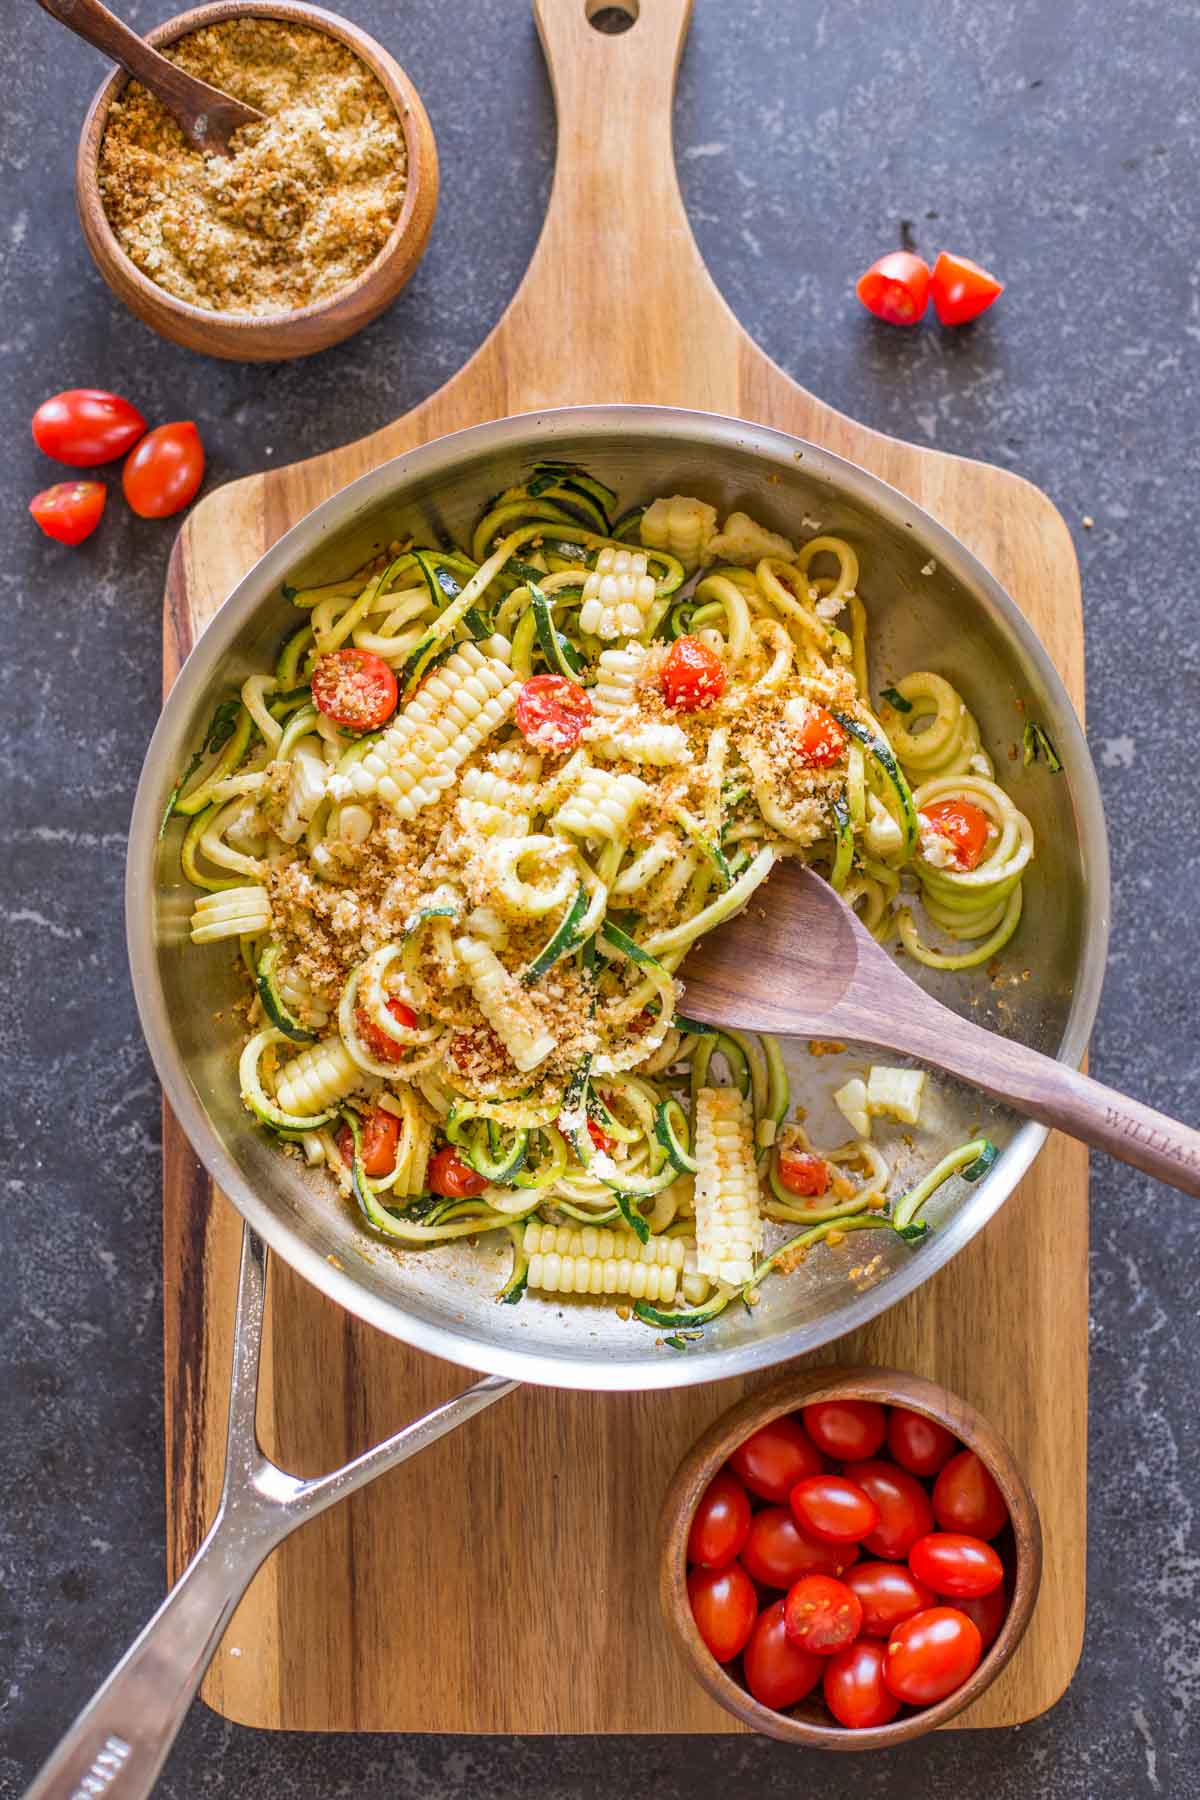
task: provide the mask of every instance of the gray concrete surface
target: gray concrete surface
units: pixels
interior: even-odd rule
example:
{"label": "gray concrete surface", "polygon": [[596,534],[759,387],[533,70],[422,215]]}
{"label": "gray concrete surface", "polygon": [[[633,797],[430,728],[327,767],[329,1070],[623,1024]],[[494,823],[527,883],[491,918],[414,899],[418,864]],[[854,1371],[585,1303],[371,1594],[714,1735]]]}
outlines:
{"label": "gray concrete surface", "polygon": [[[72,214],[71,170],[77,124],[97,78],[96,59],[25,0],[3,0],[0,219],[0,403],[4,415],[0,800],[4,1253],[0,1263],[0,1792],[14,1795],[160,1594],[163,1580],[157,1090],[136,1024],[122,950],[120,883],[130,796],[159,700],[159,595],[173,528],[134,521],[117,500],[96,539],[78,553],[52,546],[23,516],[29,494],[56,478],[28,440],[27,416],[47,391],[88,382],[128,390],[154,419],[195,416],[209,450],[211,482],[330,446],[378,425],[430,392],[479,342],[515,286],[534,241],[550,178],[555,127],[526,0],[341,0],[400,56],[427,98],[443,156],[443,205],[427,260],[393,312],[346,346],[309,363],[245,369],[200,360],[154,339],[113,301],[91,268]],[[1050,491],[1075,529],[1087,601],[1090,733],[1103,781],[1116,873],[1116,937],[1092,1066],[1162,1107],[1195,1116],[1200,1045],[1193,994],[1200,944],[1194,728],[1200,691],[1194,375],[1200,331],[1197,6],[1187,0],[902,0],[698,0],[675,113],[680,174],[702,249],[739,316],[781,364],[827,399],[876,427],[1017,468]],[[1083,1665],[1060,1706],[1020,1732],[950,1735],[891,1757],[815,1761],[766,1742],[317,1738],[253,1734],[195,1708],[162,1781],[163,1795],[450,1800],[655,1793],[662,1800],[752,1789],[767,1800],[816,1783],[826,1797],[1190,1796],[1200,1791],[1196,1488],[1200,1346],[1194,1205],[1130,1172],[1098,1164],[1093,1189],[1090,1609]],[[1010,290],[987,321],[958,335],[878,328],[855,307],[852,278],[905,229],[927,254],[948,243],[1002,272]],[[124,15],[145,28],[167,12],[164,0],[125,0]]]}

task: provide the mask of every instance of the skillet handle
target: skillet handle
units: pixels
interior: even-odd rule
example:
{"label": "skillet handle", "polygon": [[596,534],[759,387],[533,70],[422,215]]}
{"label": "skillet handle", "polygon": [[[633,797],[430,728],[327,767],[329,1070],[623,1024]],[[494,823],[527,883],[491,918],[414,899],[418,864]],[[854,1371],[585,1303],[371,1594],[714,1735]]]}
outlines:
{"label": "skillet handle", "polygon": [[24,1800],[72,1800],[100,1794],[115,1800],[143,1800],[151,1791],[232,1613],[261,1563],[297,1527],[429,1445],[514,1389],[518,1382],[489,1375],[337,1471],[311,1480],[299,1480],[272,1464],[259,1450],[255,1428],[258,1365],[263,1319],[267,1252],[246,1226],[241,1257],[224,1487],[215,1521],[194,1558],[159,1609],[78,1718],[30,1785]]}

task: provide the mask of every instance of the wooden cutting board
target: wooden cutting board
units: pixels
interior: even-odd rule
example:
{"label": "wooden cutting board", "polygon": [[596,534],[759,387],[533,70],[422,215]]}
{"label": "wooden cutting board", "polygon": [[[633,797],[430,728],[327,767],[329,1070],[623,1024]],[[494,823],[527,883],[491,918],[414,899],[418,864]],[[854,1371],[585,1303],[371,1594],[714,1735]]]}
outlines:
{"label": "wooden cutting board", "polygon": [[[475,1732],[705,1732],[737,1729],[674,1662],[655,1612],[652,1525],[667,1477],[692,1438],[745,1389],[732,1382],[671,1393],[609,1397],[526,1389],[290,1539],[262,1571],[233,1621],[203,1692],[218,1712],[243,1723],[289,1729]],[[166,686],[221,600],[266,548],[316,503],[381,461],[455,428],[549,404],[627,401],[683,405],[746,417],[808,438],[870,469],[926,506],[992,569],[1034,623],[1080,709],[1083,696],[1082,622],[1076,561],[1064,522],[1043,493],[1010,473],[888,439],[834,412],[786,378],[744,334],[707,275],[687,223],[673,168],[671,97],[691,0],[641,0],[638,22],[623,36],[591,29],[583,0],[534,0],[560,118],[558,161],[546,225],[526,276],[501,323],[461,373],[405,418],[346,448],[219,489],[189,515],[171,561],[164,614]],[[1052,1705],[1071,1678],[1081,1646],[1084,1606],[1087,1271],[1086,1156],[1078,1146],[1053,1138],[1030,1175],[988,1230],[913,1297],[821,1359],[896,1364],[961,1391],[1008,1436],[1038,1492],[1046,1535],[1046,1580],[1032,1627],[1012,1666],[960,1725],[1023,1722]],[[169,1113],[164,1126],[167,1499],[172,1576],[192,1554],[213,1511],[219,1487],[240,1219],[210,1183]],[[463,1370],[420,1356],[352,1319],[275,1263],[259,1414],[264,1441],[285,1466],[306,1474],[330,1468],[467,1383]]]}

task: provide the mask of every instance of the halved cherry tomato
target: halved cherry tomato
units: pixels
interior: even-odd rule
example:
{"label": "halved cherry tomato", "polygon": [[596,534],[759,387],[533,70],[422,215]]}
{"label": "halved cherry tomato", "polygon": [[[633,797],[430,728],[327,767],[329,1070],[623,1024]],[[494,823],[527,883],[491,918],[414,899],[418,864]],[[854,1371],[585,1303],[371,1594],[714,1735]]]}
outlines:
{"label": "halved cherry tomato", "polygon": [[[394,1114],[380,1108],[371,1113],[361,1128],[362,1160],[366,1174],[371,1177],[382,1176],[392,1170],[395,1164],[400,1122]],[[348,1125],[343,1125],[337,1133],[336,1142],[344,1162],[349,1166],[353,1160],[353,1138]]]}
{"label": "halved cherry tomato", "polygon": [[605,1132],[595,1120],[589,1118],[587,1122],[587,1128],[589,1136],[596,1149],[605,1154],[611,1153],[616,1140],[609,1134]]}
{"label": "halved cherry tomato", "polygon": [[487,1186],[486,1180],[469,1166],[452,1147],[447,1145],[438,1150],[430,1160],[427,1173],[427,1181],[431,1192],[444,1197],[461,1198],[472,1197],[482,1192]]}
{"label": "halved cherry tomato", "polygon": [[205,468],[205,455],[196,425],[191,421],[178,421],[159,426],[142,437],[125,464],[122,479],[126,500],[135,513],[144,518],[161,518],[173,515],[189,504],[201,485]]}
{"label": "halved cherry tomato", "polygon": [[795,1705],[815,1688],[826,1665],[826,1659],[791,1642],[787,1636],[784,1620],[785,1602],[781,1599],[771,1604],[759,1615],[744,1653],[743,1666],[747,1686],[752,1696],[763,1705],[779,1710]]}
{"label": "halved cherry tomato", "polygon": [[820,1541],[837,1544],[859,1542],[870,1534],[878,1523],[878,1509],[864,1489],[845,1477],[828,1473],[804,1478],[794,1486],[789,1497],[792,1511],[802,1531]]}
{"label": "halved cherry tomato", "polygon": [[54,485],[36,495],[29,504],[30,513],[43,532],[57,541],[69,545],[77,545],[89,536],[99,524],[106,503],[107,491],[103,481],[71,481]]}
{"label": "halved cherry tomato", "polygon": [[878,259],[859,279],[856,285],[857,296],[869,312],[889,323],[904,326],[917,324],[927,308],[930,283],[930,270],[925,260],[911,252],[902,250],[889,253]]}
{"label": "halved cherry tomato", "polygon": [[761,1498],[777,1503],[787,1502],[793,1486],[804,1477],[820,1473],[825,1467],[824,1460],[798,1422],[785,1415],[769,1422],[745,1440],[733,1451],[728,1460],[730,1466],[750,1491]]}
{"label": "halved cherry tomato", "polygon": [[919,1581],[903,1563],[887,1561],[870,1561],[855,1564],[846,1574],[846,1583],[857,1596],[862,1606],[862,1632],[867,1636],[887,1638],[897,1624],[919,1612],[937,1604],[934,1592]]}
{"label": "halved cherry tomato", "polygon": [[879,1521],[874,1529],[863,1541],[863,1550],[879,1558],[898,1559],[906,1557],[915,1542],[933,1530],[933,1514],[928,1493],[919,1481],[909,1472],[884,1459],[853,1464],[853,1479],[866,1491],[878,1509]]}
{"label": "halved cherry tomato", "polygon": [[801,1578],[788,1592],[784,1601],[784,1623],[789,1640],[800,1647],[820,1655],[829,1655],[850,1645],[859,1635],[862,1622],[862,1605],[856,1594],[842,1580],[813,1573]]}
{"label": "halved cherry tomato", "polygon": [[961,871],[970,871],[977,867],[983,856],[991,828],[987,815],[970,801],[960,798],[933,802],[921,809],[920,816],[929,828],[949,841],[954,850],[954,866]]}
{"label": "halved cherry tomato", "polygon": [[677,711],[690,712],[708,707],[721,698],[726,684],[725,669],[720,657],[708,646],[695,637],[684,635],[674,641],[665,660],[661,675],[661,686],[667,705]]}
{"label": "halved cherry tomato", "polygon": [[846,733],[835,717],[825,707],[814,705],[809,708],[802,724],[794,735],[798,762],[809,768],[827,768],[836,763],[844,754],[846,745]]}
{"label": "halved cherry tomato", "polygon": [[546,673],[533,676],[524,682],[517,697],[515,712],[516,722],[525,739],[538,751],[556,754],[572,748],[592,718],[592,704],[586,691],[576,683],[559,674]]}
{"label": "halved cherry tomato", "polygon": [[987,1649],[998,1637],[1009,1607],[1009,1595],[1003,1584],[986,1595],[973,1598],[959,1599],[955,1604],[976,1626],[980,1633],[983,1649]]}
{"label": "halved cherry tomato", "polygon": [[[401,1062],[406,1054],[406,1047],[383,1031],[369,1016],[364,1008],[355,1009],[355,1025],[366,1049],[380,1061]],[[412,1029],[418,1025],[418,1018],[412,1008],[399,999],[391,999],[386,1002],[387,1010],[399,1025]]]}
{"label": "halved cherry tomato", "polygon": [[898,1699],[914,1706],[928,1706],[942,1699],[962,1685],[978,1665],[982,1652],[980,1633],[974,1623],[955,1607],[934,1607],[917,1614],[896,1627],[888,1641],[884,1664],[884,1678],[889,1691]]}
{"label": "halved cherry tomato", "polygon": [[970,1535],[943,1531],[929,1533],[914,1541],[908,1553],[909,1567],[915,1578],[940,1595],[968,1599],[983,1597],[1001,1586],[1003,1579],[1003,1566],[995,1550],[982,1539]]}
{"label": "halved cherry tomato", "polygon": [[312,698],[319,711],[343,728],[361,732],[373,731],[384,725],[396,710],[398,695],[397,677],[388,664],[378,655],[350,646],[318,656],[311,679]]}
{"label": "halved cherry tomato", "polygon": [[965,1449],[944,1466],[934,1486],[932,1500],[935,1521],[945,1530],[968,1533],[984,1539],[994,1538],[1008,1522],[1008,1510],[1002,1494],[989,1470],[974,1452]]}
{"label": "halved cherry tomato", "polygon": [[899,1407],[892,1407],[889,1414],[887,1439],[889,1451],[897,1463],[914,1475],[927,1478],[936,1476],[959,1448],[958,1440],[940,1423],[921,1414]]}
{"label": "halved cherry tomato", "polygon": [[869,1638],[860,1638],[857,1642],[830,1658],[824,1670],[823,1691],[826,1704],[837,1722],[850,1729],[865,1729],[889,1723],[899,1713],[901,1702],[888,1691],[884,1678],[885,1645]]}
{"label": "halved cherry tomato", "polygon": [[753,1583],[739,1564],[735,1562],[726,1568],[718,1570],[696,1567],[690,1570],[687,1579],[687,1589],[694,1619],[703,1641],[718,1662],[727,1663],[744,1648],[754,1628],[757,1611],[757,1601]]}
{"label": "halved cherry tomato", "polygon": [[125,454],[146,431],[146,420],[138,410],[121,397],[106,390],[83,388],[64,391],[44,401],[33,414],[32,432],[39,449],[52,458],[73,467],[90,467],[106,463]]}
{"label": "halved cherry tomato", "polygon": [[740,1552],[740,1561],[754,1580],[765,1586],[787,1589],[806,1574],[822,1574],[841,1578],[859,1556],[858,1545],[836,1545],[820,1542],[802,1534],[789,1509],[783,1506],[768,1506],[753,1514],[748,1534]]}
{"label": "halved cherry tomato", "polygon": [[744,1487],[728,1469],[722,1469],[714,1476],[698,1502],[689,1531],[687,1551],[688,1562],[712,1569],[723,1569],[736,1558],[744,1545],[751,1525],[750,1503]]}
{"label": "halved cherry tomato", "polygon": [[828,1456],[843,1463],[873,1458],[883,1442],[886,1429],[886,1412],[883,1406],[875,1402],[846,1399],[810,1404],[802,1409],[805,1428],[813,1442]]}
{"label": "halved cherry tomato", "polygon": [[779,1158],[779,1175],[784,1186],[791,1192],[804,1197],[821,1197],[827,1192],[830,1181],[830,1167],[823,1157],[807,1151],[781,1151]]}
{"label": "halved cherry tomato", "polygon": [[933,269],[931,287],[933,303],[939,322],[944,326],[960,325],[973,319],[989,308],[1003,291],[1004,285],[979,265],[969,259],[952,255],[943,251],[939,255]]}

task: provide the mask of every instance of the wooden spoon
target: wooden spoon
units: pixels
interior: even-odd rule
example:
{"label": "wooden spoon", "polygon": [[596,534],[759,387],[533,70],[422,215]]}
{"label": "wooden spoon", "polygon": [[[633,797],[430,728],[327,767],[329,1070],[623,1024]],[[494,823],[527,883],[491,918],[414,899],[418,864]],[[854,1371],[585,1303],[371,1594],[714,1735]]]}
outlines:
{"label": "wooden spoon", "polygon": [[193,145],[200,151],[230,155],[230,136],[240,127],[263,120],[264,114],[187,73],[160,54],[97,0],[38,0],[44,11],[118,63],[145,86],[169,110]]}
{"label": "wooden spoon", "polygon": [[874,939],[829,884],[799,862],[789,858],[771,875],[768,894],[756,895],[744,913],[694,946],[685,961],[682,1012],[702,1022],[812,1038],[845,1038],[874,1048],[908,1054],[987,1092],[1023,1114],[1088,1143],[1196,1197],[1200,1197],[1200,1134],[1044,1055],[966,1020],[926,994]]}

